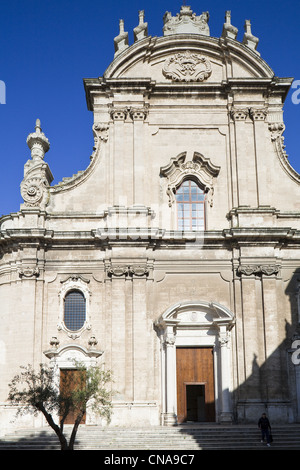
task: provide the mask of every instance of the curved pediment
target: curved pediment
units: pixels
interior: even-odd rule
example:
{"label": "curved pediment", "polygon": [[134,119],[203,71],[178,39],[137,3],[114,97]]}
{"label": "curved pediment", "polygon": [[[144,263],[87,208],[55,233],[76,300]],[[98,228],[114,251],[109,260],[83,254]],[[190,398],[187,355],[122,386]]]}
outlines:
{"label": "curved pediment", "polygon": [[165,311],[159,318],[156,323],[156,326],[160,327],[164,327],[169,324],[172,325],[186,324],[202,326],[206,326],[220,324],[220,323],[230,325],[234,324],[234,314],[226,307],[216,302],[200,301],[183,301],[172,306]]}
{"label": "curved pediment", "polygon": [[238,41],[232,39],[216,38],[193,34],[177,34],[159,38],[150,36],[138,41],[119,54],[104,73],[104,79],[115,78],[137,78],[142,77],[151,79],[158,83],[165,82],[169,83],[176,82],[188,83],[193,82],[199,82],[218,83],[231,78],[272,78],[275,74],[268,65],[257,53]]}

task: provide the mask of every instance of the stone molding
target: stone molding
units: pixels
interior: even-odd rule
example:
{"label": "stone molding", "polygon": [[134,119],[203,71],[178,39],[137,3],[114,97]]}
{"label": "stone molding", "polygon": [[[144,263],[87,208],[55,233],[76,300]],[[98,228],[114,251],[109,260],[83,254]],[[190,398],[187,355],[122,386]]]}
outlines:
{"label": "stone molding", "polygon": [[[84,330],[91,330],[91,326],[89,322],[90,312],[90,302],[91,292],[88,288],[89,280],[78,274],[73,274],[60,281],[62,286],[58,294],[59,298],[59,318],[57,327],[58,331],[64,331],[68,336],[74,340],[80,337]],[[71,331],[66,328],[64,321],[64,300],[67,294],[73,290],[79,290],[83,294],[85,298],[86,312],[86,316],[84,324],[80,330],[76,331]]]}
{"label": "stone molding", "polygon": [[94,170],[102,145],[100,144],[107,142],[109,137],[109,124],[101,122],[95,122],[92,127],[94,139],[93,153],[90,157],[90,164],[85,170],[77,172],[77,173],[70,177],[64,177],[62,181],[55,185],[50,188],[50,193],[56,193],[70,189],[84,182],[90,175]]}

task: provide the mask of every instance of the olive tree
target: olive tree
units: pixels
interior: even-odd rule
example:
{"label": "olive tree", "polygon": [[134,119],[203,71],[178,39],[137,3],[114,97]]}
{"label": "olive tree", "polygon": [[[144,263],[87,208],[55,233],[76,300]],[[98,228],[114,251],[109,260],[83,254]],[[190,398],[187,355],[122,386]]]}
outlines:
{"label": "olive tree", "polygon": [[[112,391],[108,384],[113,381],[111,371],[106,371],[97,366],[86,367],[80,364],[76,363],[76,376],[73,380],[70,376],[60,388],[57,384],[55,378],[56,377],[54,368],[44,364],[39,364],[39,368],[36,372],[31,365],[21,367],[22,371],[14,377],[9,385],[9,394],[8,399],[14,404],[18,405],[17,415],[21,414],[30,413],[37,415],[39,412],[43,414],[47,422],[59,438],[61,450],[73,450],[75,441],[76,434],[88,407],[90,411],[110,420],[112,404],[111,406]],[[74,419],[74,423],[70,437],[69,442],[65,434],[64,429],[65,422],[67,417],[71,412]]]}

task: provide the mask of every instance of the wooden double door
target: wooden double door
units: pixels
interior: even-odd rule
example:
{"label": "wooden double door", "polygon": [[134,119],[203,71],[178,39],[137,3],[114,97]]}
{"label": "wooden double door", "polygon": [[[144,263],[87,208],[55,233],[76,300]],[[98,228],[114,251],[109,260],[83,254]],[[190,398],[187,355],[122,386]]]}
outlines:
{"label": "wooden double door", "polygon": [[188,421],[199,422],[215,422],[215,404],[214,381],[213,349],[209,347],[204,348],[192,347],[184,348],[178,347],[176,350],[176,365],[177,387],[177,418],[179,423],[183,423]]}

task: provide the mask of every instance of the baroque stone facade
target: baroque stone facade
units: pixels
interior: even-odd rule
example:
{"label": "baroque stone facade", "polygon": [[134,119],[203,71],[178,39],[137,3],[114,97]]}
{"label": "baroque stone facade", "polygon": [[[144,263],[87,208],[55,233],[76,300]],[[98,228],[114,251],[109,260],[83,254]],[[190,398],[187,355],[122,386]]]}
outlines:
{"label": "baroque stone facade", "polygon": [[[72,368],[74,357],[87,365],[102,364],[113,370],[115,395],[112,425],[166,425],[184,421],[253,422],[265,410],[273,422],[295,422],[300,420],[299,325],[300,239],[300,176],[289,164],[283,141],[283,105],[292,80],[277,77],[257,51],[258,39],[252,35],[250,21],[246,22],[243,42],[237,41],[237,28],[231,25],[231,14],[227,11],[221,38],[210,37],[208,12],[197,15],[184,5],[178,15],[164,14],[163,37],[151,37],[141,11],[131,47],[122,20],[119,34],[115,39],[115,57],[101,78],[84,79],[88,110],[93,112],[94,150],[87,168],[56,185],[44,156],[51,146],[37,119],[35,132],[27,137],[32,156],[25,165],[21,191],[24,201],[19,212],[2,217],[0,275],[1,321],[0,356],[0,411],[1,433],[8,427],[15,410],[7,403],[8,383],[21,365],[48,362],[59,369]],[[74,327],[65,313],[71,292],[78,307],[84,305]],[[100,424],[95,417],[87,413],[86,424]]]}

